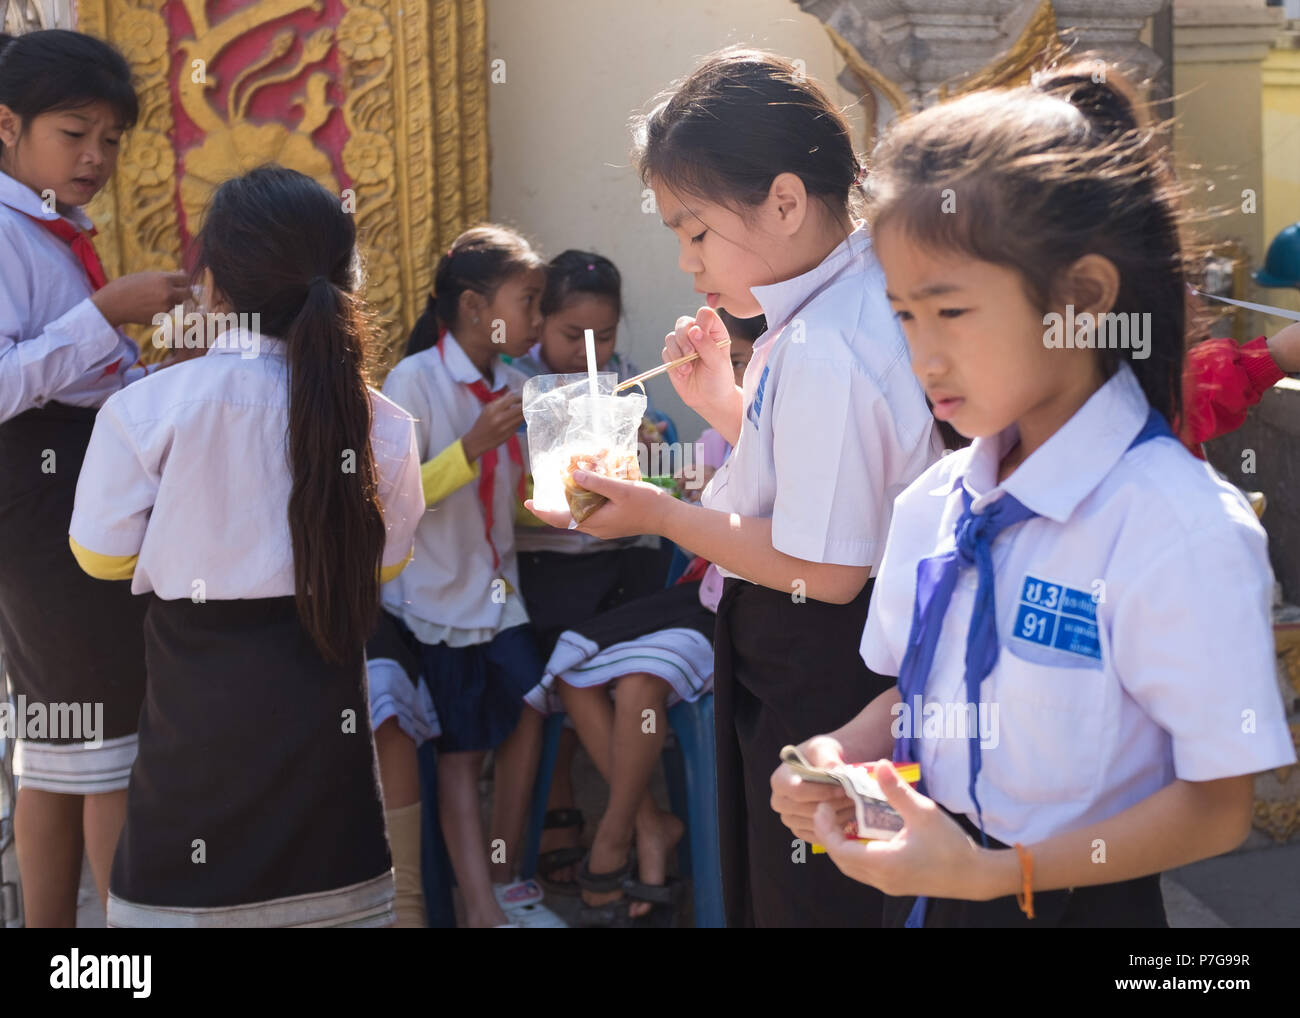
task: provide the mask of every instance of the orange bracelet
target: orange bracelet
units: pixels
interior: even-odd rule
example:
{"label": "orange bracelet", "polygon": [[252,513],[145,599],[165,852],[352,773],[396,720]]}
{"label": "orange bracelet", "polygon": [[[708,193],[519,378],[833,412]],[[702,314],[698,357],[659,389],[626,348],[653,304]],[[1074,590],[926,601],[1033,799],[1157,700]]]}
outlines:
{"label": "orange bracelet", "polygon": [[1034,920],[1032,884],[1033,880],[1033,858],[1031,852],[1020,843],[1015,843],[1014,847],[1018,856],[1022,878],[1022,891],[1016,894],[1018,904],[1029,920]]}

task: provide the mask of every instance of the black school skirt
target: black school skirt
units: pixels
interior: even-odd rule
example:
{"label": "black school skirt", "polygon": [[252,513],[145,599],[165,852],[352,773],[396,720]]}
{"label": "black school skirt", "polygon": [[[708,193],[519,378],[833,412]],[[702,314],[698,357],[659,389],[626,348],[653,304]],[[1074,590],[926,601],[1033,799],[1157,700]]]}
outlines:
{"label": "black school skirt", "polygon": [[[130,581],[100,581],[83,572],[70,551],[68,536],[78,478],[97,411],[53,402],[0,423],[0,648],[20,706],[45,705],[46,716],[76,717],[98,732],[62,728],[19,740],[18,758],[22,787],[69,794],[91,794],[125,789],[136,750],[136,732],[145,685],[143,622],[148,599],[130,595]],[[85,705],[80,711],[50,710],[52,705]]]}
{"label": "black school skirt", "polygon": [[[984,901],[932,898],[926,904],[925,928],[1041,928],[1045,927],[1084,928],[1166,928],[1168,924],[1163,904],[1159,874],[1119,882],[1052,891],[1036,891],[1033,896],[1035,918],[1031,922],[1020,908],[1015,895]],[[915,897],[885,897],[884,926],[891,928],[903,928],[915,902]],[[978,842],[980,838],[979,828],[965,816],[946,811]],[[1009,846],[991,837],[987,838],[989,848],[1014,850]]]}
{"label": "black school skirt", "polygon": [[715,721],[722,879],[728,926],[797,927],[880,927],[883,895],[878,891],[843,876],[827,855],[812,855],[811,846],[799,846],[770,805],[770,776],[780,763],[780,748],[841,727],[896,681],[867,670],[858,652],[874,580],[847,606],[813,601],[794,603],[790,595],[729,577],[719,604],[715,640]]}
{"label": "black school skirt", "polygon": [[393,884],[371,727],[362,648],[343,666],[326,664],[299,622],[293,597],[199,603],[151,597],[145,627],[149,681],[129,790],[126,819],[111,874],[108,919],[110,926],[375,926],[391,924]]}
{"label": "black school skirt", "polygon": [[521,591],[543,662],[549,657],[562,633],[631,601],[664,589],[667,574],[661,551],[652,547],[608,548],[583,554],[542,551],[518,553],[518,561]]}

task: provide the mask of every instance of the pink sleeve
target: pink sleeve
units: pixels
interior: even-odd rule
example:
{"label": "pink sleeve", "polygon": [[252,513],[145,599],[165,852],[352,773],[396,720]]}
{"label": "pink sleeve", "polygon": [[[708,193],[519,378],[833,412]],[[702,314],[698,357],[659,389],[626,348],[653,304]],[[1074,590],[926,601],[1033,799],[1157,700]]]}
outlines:
{"label": "pink sleeve", "polygon": [[713,429],[707,429],[702,434],[699,441],[700,449],[700,457],[703,464],[716,470],[721,466],[730,450],[730,446],[719,432]]}

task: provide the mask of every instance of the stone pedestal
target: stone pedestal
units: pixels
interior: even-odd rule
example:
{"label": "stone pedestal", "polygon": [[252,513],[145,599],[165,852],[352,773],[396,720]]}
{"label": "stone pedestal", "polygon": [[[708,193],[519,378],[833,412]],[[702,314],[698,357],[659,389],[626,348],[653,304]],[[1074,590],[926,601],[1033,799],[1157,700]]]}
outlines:
{"label": "stone pedestal", "polygon": [[[849,42],[873,68],[898,85],[913,103],[926,103],[936,98],[940,85],[952,85],[982,69],[1012,48],[1038,11],[1043,0],[795,0],[803,10],[814,15]],[[1131,68],[1141,78],[1154,73],[1161,63],[1153,51],[1138,40],[1146,20],[1164,6],[1166,0],[1055,0],[1053,8],[1058,26],[1079,52],[1094,50]],[[848,89],[857,87],[851,74],[843,82]]]}

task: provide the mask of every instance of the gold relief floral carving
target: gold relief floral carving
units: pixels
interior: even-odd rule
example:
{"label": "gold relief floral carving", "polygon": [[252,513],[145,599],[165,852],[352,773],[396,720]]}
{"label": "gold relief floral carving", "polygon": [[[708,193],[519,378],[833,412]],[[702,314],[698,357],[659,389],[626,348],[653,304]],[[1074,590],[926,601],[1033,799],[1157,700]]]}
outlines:
{"label": "gold relief floral carving", "polygon": [[[138,125],[127,136],[113,181],[88,209],[100,229],[99,249],[109,275],[181,265],[181,238],[199,228],[203,208],[218,183],[263,162],[275,161],[306,173],[340,194],[345,183],[353,188],[359,235],[369,278],[367,293],[385,324],[383,359],[390,364],[425,304],[436,256],[460,231],[488,214],[485,0],[343,0],[339,21],[305,35],[297,25],[267,34],[267,26],[300,12],[325,12],[324,0],[250,0],[210,17],[211,0],[180,0],[163,15],[168,0],[79,0],[79,28],[118,44],[132,64],[142,105]],[[258,119],[252,112],[258,90],[284,84],[296,89],[288,101],[291,121]],[[336,161],[312,139],[339,105],[330,98],[330,87],[340,87],[346,137]],[[260,50],[230,69],[221,54],[254,32],[265,37]],[[200,133],[197,141],[177,154],[173,102]],[[300,39],[298,59],[283,63]]]}

